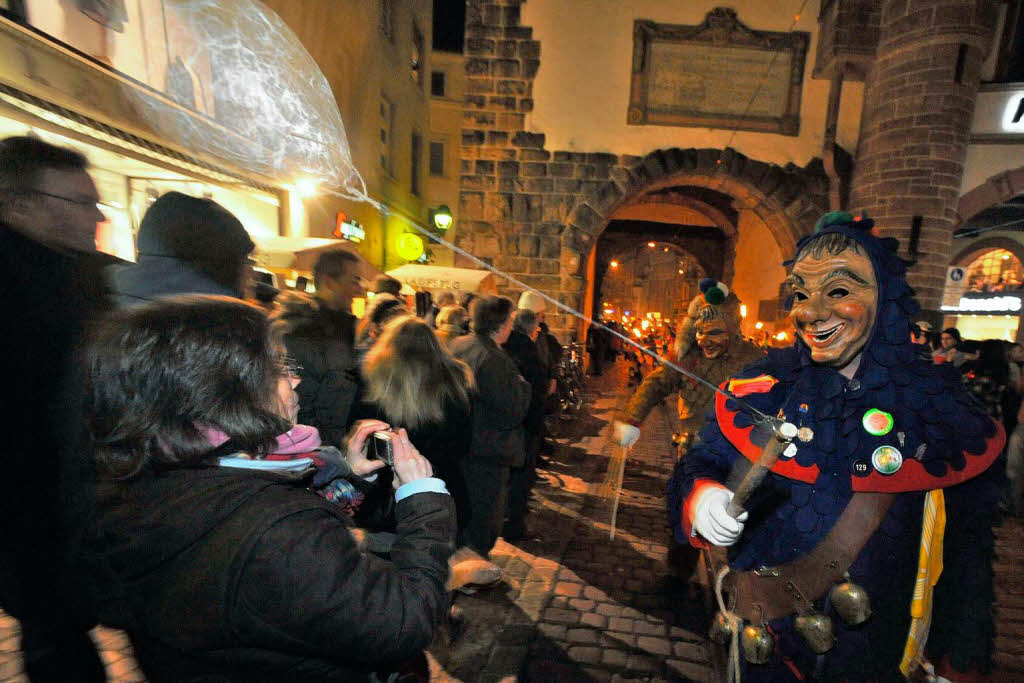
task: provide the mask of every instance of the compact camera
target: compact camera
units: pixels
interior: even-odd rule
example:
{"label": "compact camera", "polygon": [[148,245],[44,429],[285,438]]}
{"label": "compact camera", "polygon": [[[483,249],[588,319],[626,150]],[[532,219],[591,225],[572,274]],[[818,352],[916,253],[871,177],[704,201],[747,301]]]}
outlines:
{"label": "compact camera", "polygon": [[391,431],[384,430],[373,432],[372,449],[373,454],[372,458],[380,460],[386,463],[389,467],[394,467],[394,462],[392,438],[395,434]]}

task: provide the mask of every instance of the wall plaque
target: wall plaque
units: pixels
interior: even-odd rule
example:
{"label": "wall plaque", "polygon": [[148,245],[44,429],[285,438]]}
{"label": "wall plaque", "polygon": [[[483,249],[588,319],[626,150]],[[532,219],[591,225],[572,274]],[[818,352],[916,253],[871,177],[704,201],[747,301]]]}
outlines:
{"label": "wall plaque", "polygon": [[802,84],[809,34],[805,32],[768,32],[752,30],[741,23],[733,9],[715,7],[698,26],[660,24],[646,20],[635,20],[631,93],[627,122],[632,125],[664,125],[738,129],[795,136],[799,134]]}

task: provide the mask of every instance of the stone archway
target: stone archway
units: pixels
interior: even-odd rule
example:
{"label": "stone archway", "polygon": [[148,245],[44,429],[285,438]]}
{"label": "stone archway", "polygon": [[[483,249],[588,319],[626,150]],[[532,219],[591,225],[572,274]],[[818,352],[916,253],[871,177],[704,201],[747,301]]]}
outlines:
{"label": "stone archway", "polygon": [[[784,254],[792,253],[798,240],[812,231],[814,223],[828,208],[828,180],[820,160],[815,159],[804,169],[791,164],[784,167],[751,159],[732,149],[672,149],[654,151],[642,158],[619,159],[620,165],[610,168],[608,180],[594,184],[584,192],[568,215],[567,226],[561,236],[562,289],[575,294],[578,305],[592,297],[587,280],[591,252],[614,212],[642,196],[676,187],[704,188],[730,197],[735,207],[754,212],[764,223]],[[730,222],[720,211],[714,221],[725,233],[730,231]],[[731,230],[735,234],[736,225],[732,223]]]}
{"label": "stone archway", "polygon": [[[580,278],[587,255],[606,225],[609,216],[619,207],[637,196],[681,185],[711,189],[729,195],[745,209],[754,211],[766,224],[784,252],[791,252],[799,238],[810,233],[816,220],[828,209],[828,180],[820,161],[816,159],[804,169],[791,164],[784,167],[751,159],[732,149],[684,149],[673,148],[653,152],[626,165],[610,168],[610,178],[583,193],[568,217],[568,226],[562,234],[563,278]],[[580,285],[566,282],[563,289],[581,291]]]}
{"label": "stone archway", "polygon": [[1024,166],[1016,169],[1007,171],[991,176],[983,183],[961,196],[957,211],[962,222],[967,220],[991,206],[1005,202],[1013,197],[1024,193]]}
{"label": "stone archway", "polygon": [[964,248],[952,259],[951,264],[961,266],[967,266],[976,258],[984,252],[996,249],[1004,249],[1011,253],[1024,263],[1024,244],[1007,237],[990,237],[973,242]]}

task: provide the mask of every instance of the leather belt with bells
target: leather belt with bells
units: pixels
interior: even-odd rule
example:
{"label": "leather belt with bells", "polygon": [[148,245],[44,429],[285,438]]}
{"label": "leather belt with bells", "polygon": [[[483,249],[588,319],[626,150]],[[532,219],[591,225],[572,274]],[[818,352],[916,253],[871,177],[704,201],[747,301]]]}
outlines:
{"label": "leather belt with bells", "polygon": [[864,546],[877,529],[894,500],[894,495],[885,493],[855,493],[828,535],[807,554],[781,565],[742,572],[730,572],[726,577],[725,583],[735,605],[733,612],[748,622],[760,623],[794,614],[803,614],[812,610],[814,601],[824,596],[836,583],[840,582]]}

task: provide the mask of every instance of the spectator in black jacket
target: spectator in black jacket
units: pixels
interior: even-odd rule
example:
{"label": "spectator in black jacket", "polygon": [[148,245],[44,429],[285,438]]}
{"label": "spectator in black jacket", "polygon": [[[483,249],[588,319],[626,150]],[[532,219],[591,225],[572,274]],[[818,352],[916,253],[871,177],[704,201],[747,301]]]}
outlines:
{"label": "spectator in black jacket", "polygon": [[300,382],[296,390],[299,397],[299,423],[316,427],[325,443],[339,447],[344,441],[353,407],[358,399],[359,385],[354,353],[356,318],[351,312],[352,299],[363,291],[357,269],[358,259],[350,252],[340,249],[322,253],[313,268],[316,296],[312,297],[300,292],[285,292],[279,298],[280,307],[273,319],[276,332],[281,334],[289,354],[299,365]]}
{"label": "spectator in black jacket", "polygon": [[141,222],[137,241],[138,262],[114,270],[114,280],[119,305],[140,305],[160,298],[179,294],[192,293],[243,298],[252,274],[252,262],[248,259],[255,246],[237,217],[210,199],[195,197],[172,191],[165,194],[149,207]]}
{"label": "spectator in black jacket", "polygon": [[5,431],[0,486],[0,606],[21,621],[21,645],[27,674],[32,681],[105,681],[105,671],[87,631],[96,622],[86,595],[78,583],[82,571],[76,555],[93,500],[92,473],[82,405],[83,392],[77,359],[79,340],[88,321],[109,304],[102,269],[113,260],[95,252],[96,223],[105,219],[97,206],[99,198],[85,158],[73,150],[56,147],[34,138],[14,137],[0,141],[0,289],[4,294],[5,326],[0,338],[0,361],[8,398],[4,408]]}
{"label": "spectator in black jacket", "polygon": [[523,378],[529,382],[531,389],[530,405],[524,423],[525,460],[523,466],[512,468],[510,472],[508,515],[502,535],[507,542],[519,541],[524,534],[529,490],[535,478],[536,457],[539,451],[542,434],[544,412],[548,381],[535,340],[539,331],[537,314],[527,309],[518,309],[513,318],[513,329],[503,347],[516,363]]}
{"label": "spectator in black jacket", "polygon": [[[455,533],[453,500],[402,429],[393,435],[397,538],[386,561],[360,549],[345,511],[306,489],[315,470],[288,471],[289,461],[278,471],[228,468],[217,457],[217,434],[257,457],[269,452],[291,425],[287,410],[293,378],[287,361],[276,349],[265,314],[254,305],[217,298],[171,299],[121,312],[99,330],[91,360],[91,427],[98,448],[100,545],[121,584],[114,586],[100,610],[103,623],[127,630],[142,669],[150,681],[388,680],[407,658],[419,657],[449,605],[445,581]],[[365,442],[382,423],[367,420],[342,447],[354,474],[366,474]]]}
{"label": "spectator in black jacket", "polygon": [[524,466],[525,458],[523,423],[530,405],[530,386],[522,377],[515,363],[501,347],[512,331],[512,301],[504,297],[487,296],[474,299],[471,305],[472,333],[453,340],[449,349],[454,357],[466,363],[473,371],[477,389],[472,400],[472,432],[469,456],[462,461],[462,469],[469,496],[469,514],[465,531],[465,544],[485,556],[489,553],[501,532],[507,508],[509,468]]}

